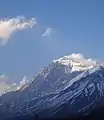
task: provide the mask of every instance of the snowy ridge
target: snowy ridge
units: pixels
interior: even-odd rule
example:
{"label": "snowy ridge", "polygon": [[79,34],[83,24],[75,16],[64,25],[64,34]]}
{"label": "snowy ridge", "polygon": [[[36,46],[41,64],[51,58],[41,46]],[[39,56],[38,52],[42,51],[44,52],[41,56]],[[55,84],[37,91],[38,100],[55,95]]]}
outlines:
{"label": "snowy ridge", "polygon": [[72,85],[74,83],[82,78],[84,78],[89,75],[101,69],[101,67],[100,66],[96,66],[96,67],[91,68],[93,69],[87,70],[78,75],[70,81],[68,83],[65,88],[66,89]]}
{"label": "snowy ridge", "polygon": [[83,56],[84,55],[78,54],[73,53],[73,54],[66,56],[60,58],[56,60],[53,60],[53,62],[58,62],[62,64],[67,66],[71,66],[72,67],[71,72],[76,71],[82,71],[90,69],[96,66],[97,64],[98,63],[90,58],[88,58],[88,59]]}

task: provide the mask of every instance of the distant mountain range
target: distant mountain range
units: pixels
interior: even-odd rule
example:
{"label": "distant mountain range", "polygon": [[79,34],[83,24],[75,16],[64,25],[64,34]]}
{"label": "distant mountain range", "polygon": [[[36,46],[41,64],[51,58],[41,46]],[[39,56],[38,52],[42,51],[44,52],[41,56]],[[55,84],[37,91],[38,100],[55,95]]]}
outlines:
{"label": "distant mountain range", "polygon": [[[91,59],[87,58],[80,54],[71,54],[73,55],[64,56],[56,60],[53,60],[52,63],[46,66],[38,73],[36,75],[30,82],[26,82],[26,84],[24,84],[18,89],[14,91],[10,92],[8,92],[0,97],[0,120],[7,120],[12,119],[14,120],[22,118],[20,120],[33,118],[36,119],[58,119],[65,118],[84,119],[84,120],[88,118],[97,118],[103,117],[104,105],[104,65],[95,61]],[[98,113],[95,115],[93,114]]]}

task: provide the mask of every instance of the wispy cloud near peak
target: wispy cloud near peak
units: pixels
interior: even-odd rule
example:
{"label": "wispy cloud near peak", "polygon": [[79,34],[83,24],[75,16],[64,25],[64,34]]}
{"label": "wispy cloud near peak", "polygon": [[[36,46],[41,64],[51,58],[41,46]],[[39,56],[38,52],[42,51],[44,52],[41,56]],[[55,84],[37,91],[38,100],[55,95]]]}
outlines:
{"label": "wispy cloud near peak", "polygon": [[53,29],[51,28],[47,28],[43,34],[42,35],[43,37],[48,36],[50,36],[53,31]]}
{"label": "wispy cloud near peak", "polygon": [[6,42],[7,42],[14,32],[20,31],[28,28],[31,28],[36,24],[38,23],[36,22],[35,18],[27,19],[23,16],[19,16],[19,17],[12,18],[0,20],[0,38],[2,41],[4,45]]}

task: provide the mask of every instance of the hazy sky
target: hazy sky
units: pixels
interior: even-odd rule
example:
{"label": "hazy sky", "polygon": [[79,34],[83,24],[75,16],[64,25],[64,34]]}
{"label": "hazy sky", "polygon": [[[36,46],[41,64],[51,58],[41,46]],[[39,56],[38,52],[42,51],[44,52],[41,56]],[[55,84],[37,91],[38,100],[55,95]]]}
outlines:
{"label": "hazy sky", "polygon": [[104,0],[0,0],[0,44],[1,42],[0,49],[0,70],[1,74],[4,74],[9,77],[10,80],[18,81],[25,75],[32,76],[44,66],[51,62],[52,60],[57,58],[61,56],[73,53],[81,53],[88,57],[99,59],[104,59],[103,50],[104,52]]}

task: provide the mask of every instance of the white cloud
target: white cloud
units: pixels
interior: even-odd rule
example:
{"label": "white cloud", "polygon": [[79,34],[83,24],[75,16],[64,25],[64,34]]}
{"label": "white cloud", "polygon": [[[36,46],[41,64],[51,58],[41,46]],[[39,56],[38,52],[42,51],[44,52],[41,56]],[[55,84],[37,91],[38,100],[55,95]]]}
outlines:
{"label": "white cloud", "polygon": [[0,76],[0,96],[5,93],[7,92],[19,90],[21,89],[28,84],[29,80],[28,82],[27,76],[24,76],[22,80],[21,80],[19,84],[18,84],[14,82],[10,82],[8,77],[6,75],[2,74]]}
{"label": "white cloud", "polygon": [[17,90],[18,90],[25,86],[28,82],[27,76],[24,76],[22,80],[21,79],[19,86],[18,84]]}
{"label": "white cloud", "polygon": [[24,76],[22,80],[21,80],[19,84],[18,84],[14,82],[10,82],[8,77],[6,75],[2,74],[0,76],[0,96],[5,93],[7,92],[19,90],[21,89],[28,84],[29,80],[28,82],[27,76]]}
{"label": "white cloud", "polygon": [[71,63],[74,65],[73,63],[81,63],[82,65],[89,66],[93,66],[91,65],[95,66],[97,61],[90,59],[92,58],[87,58],[82,55],[83,54],[77,53],[73,53],[73,54],[59,58],[59,59],[53,61],[53,62],[57,62],[57,61],[63,64],[68,65]]}
{"label": "white cloud", "polygon": [[24,18],[26,17],[20,16],[19,17],[13,18],[8,19],[0,20],[0,39],[1,39],[3,44],[5,44],[7,42],[14,32],[15,32],[29,28],[32,28],[36,23],[37,25],[35,18],[28,19]]}
{"label": "white cloud", "polygon": [[83,54],[78,53],[74,53],[70,55],[69,58],[74,61],[76,62],[80,62],[87,65],[88,64],[89,65],[90,64],[94,64],[95,66],[96,62],[97,61],[92,60],[91,58],[87,58],[82,55]]}
{"label": "white cloud", "polygon": [[51,28],[47,28],[43,34],[42,33],[43,38],[45,36],[50,36],[53,31],[53,29]]}
{"label": "white cloud", "polygon": [[22,80],[20,81],[20,85],[25,85],[27,82],[27,76],[24,76]]}

